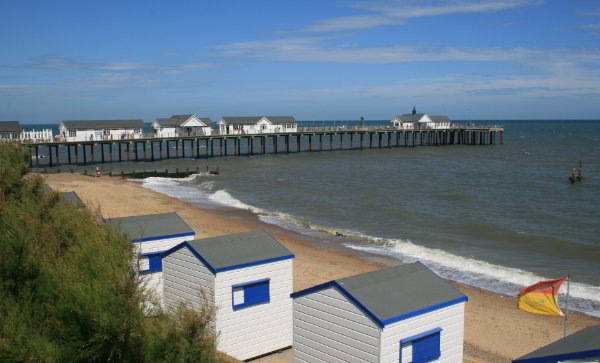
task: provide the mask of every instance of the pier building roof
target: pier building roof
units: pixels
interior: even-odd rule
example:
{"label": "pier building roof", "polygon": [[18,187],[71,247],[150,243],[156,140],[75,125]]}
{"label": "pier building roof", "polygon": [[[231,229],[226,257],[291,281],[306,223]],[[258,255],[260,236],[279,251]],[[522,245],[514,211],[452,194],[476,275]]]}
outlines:
{"label": "pier building roof", "polygon": [[144,125],[143,121],[140,119],[133,120],[66,120],[61,122],[66,128],[71,129],[123,129],[143,129]]}
{"label": "pier building roof", "polygon": [[265,231],[253,231],[201,239],[184,242],[165,252],[163,257],[168,255],[178,250],[183,247],[187,247],[214,272],[226,271],[240,268],[292,258],[295,256],[284,246]]}
{"label": "pier building roof", "polygon": [[417,122],[426,114],[422,113],[417,113],[413,114],[405,114],[397,116],[395,117],[397,118],[401,121],[406,122]]}
{"label": "pier building roof", "polygon": [[202,122],[207,126],[209,126],[212,124],[212,120],[209,118],[204,118],[198,117],[192,114],[188,115],[173,115],[169,118],[157,118],[156,121],[160,126],[164,126],[179,127],[186,123],[190,118],[195,117]]}
{"label": "pier building roof", "polygon": [[21,132],[22,129],[20,125],[19,121],[0,121],[0,132]]}
{"label": "pier building roof", "polygon": [[538,363],[564,361],[575,359],[596,358],[600,357],[600,325],[596,325],[587,327],[575,333],[565,337],[517,359],[512,363]]}
{"label": "pier building roof", "polygon": [[333,286],[337,287],[345,296],[354,302],[366,313],[378,322],[382,326],[461,302],[466,301],[467,297],[433,272],[420,262],[416,262],[387,268],[332,281],[293,293],[291,297],[298,297]]}
{"label": "pier building roof", "polygon": [[275,124],[283,124],[296,123],[295,117],[291,116],[246,116],[244,117],[223,117],[221,118],[225,123],[230,124],[255,124],[259,122],[263,118],[267,119],[270,123]]}
{"label": "pier building roof", "polygon": [[127,235],[134,242],[141,242],[150,240],[179,237],[196,235],[193,229],[176,213],[165,213],[133,216],[105,219],[106,223],[115,227]]}

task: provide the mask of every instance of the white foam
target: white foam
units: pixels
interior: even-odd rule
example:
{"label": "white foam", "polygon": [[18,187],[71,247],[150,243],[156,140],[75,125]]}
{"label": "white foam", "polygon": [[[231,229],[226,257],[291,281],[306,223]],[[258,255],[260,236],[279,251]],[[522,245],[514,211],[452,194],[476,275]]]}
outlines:
{"label": "white foam", "polygon": [[[475,259],[460,256],[438,249],[421,246],[407,240],[397,239],[388,239],[365,235],[357,232],[332,228],[314,223],[307,219],[276,211],[267,211],[248,204],[236,198],[226,190],[211,191],[217,188],[216,181],[204,181],[199,184],[185,185],[201,175],[194,175],[183,179],[154,177],[143,179],[143,186],[168,195],[192,202],[214,204],[246,210],[257,214],[262,221],[306,234],[320,236],[335,236],[338,232],[343,234],[347,240],[346,247],[367,252],[390,256],[404,262],[421,261],[441,276],[459,282],[514,296],[521,288],[549,278],[519,269],[502,266]],[[569,303],[571,308],[592,315],[600,316],[600,287],[576,282],[570,284],[570,295],[573,299]]]}
{"label": "white foam", "polygon": [[209,199],[214,202],[222,205],[231,207],[241,209],[247,210],[256,213],[262,213],[263,211],[262,209],[254,207],[244,203],[241,201],[233,197],[231,194],[224,190],[218,190],[209,196]]}

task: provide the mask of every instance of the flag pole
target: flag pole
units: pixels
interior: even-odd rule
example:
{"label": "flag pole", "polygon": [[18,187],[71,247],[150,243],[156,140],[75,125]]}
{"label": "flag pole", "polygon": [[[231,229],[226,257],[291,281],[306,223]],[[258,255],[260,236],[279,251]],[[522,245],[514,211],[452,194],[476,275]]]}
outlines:
{"label": "flag pole", "polygon": [[570,280],[570,275],[568,275],[567,282],[567,289],[566,306],[566,310],[564,326],[564,332],[563,337],[567,336],[566,335],[567,329],[568,309],[569,294]]}

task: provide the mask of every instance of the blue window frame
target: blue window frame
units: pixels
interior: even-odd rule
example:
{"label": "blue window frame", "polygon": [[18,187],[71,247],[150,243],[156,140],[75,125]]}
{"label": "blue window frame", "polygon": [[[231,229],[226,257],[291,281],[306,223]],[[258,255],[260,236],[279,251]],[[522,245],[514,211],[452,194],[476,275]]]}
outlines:
{"label": "blue window frame", "polygon": [[258,304],[265,303],[270,301],[270,279],[263,279],[240,284],[232,285],[232,306],[234,310]]}
{"label": "blue window frame", "polygon": [[437,328],[408,338],[402,339],[400,342],[400,362],[402,362],[402,351],[404,347],[410,344],[412,345],[412,363],[423,363],[432,361],[437,359],[441,356],[440,343],[440,336],[441,328]]}
{"label": "blue window frame", "polygon": [[162,270],[162,252],[158,253],[144,254],[140,255],[140,259],[147,259],[148,261],[148,268],[141,270],[140,269],[140,273],[144,273],[161,272]]}

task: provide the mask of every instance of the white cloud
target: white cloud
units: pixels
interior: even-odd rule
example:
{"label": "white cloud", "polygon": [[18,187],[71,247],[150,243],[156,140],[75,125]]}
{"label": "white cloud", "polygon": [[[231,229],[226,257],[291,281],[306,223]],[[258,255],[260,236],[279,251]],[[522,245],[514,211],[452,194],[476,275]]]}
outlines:
{"label": "white cloud", "polygon": [[358,5],[362,9],[370,12],[374,14],[338,17],[327,19],[318,22],[301,29],[300,31],[307,32],[333,32],[363,29],[381,26],[403,24],[406,19],[446,15],[468,13],[476,13],[506,10],[521,7],[540,4],[542,1],[528,0],[497,0],[495,1],[447,1],[428,4],[422,1],[416,2],[396,1],[396,2],[370,3]]}

